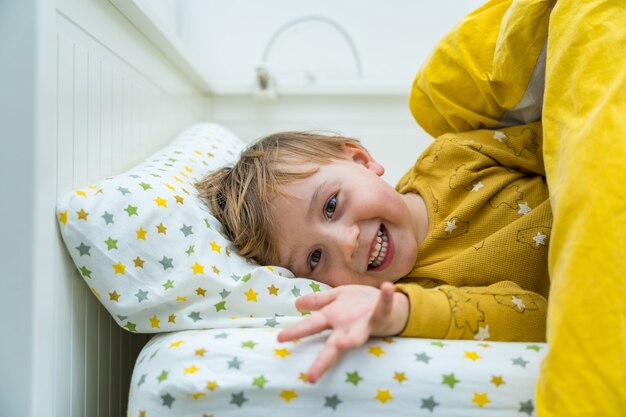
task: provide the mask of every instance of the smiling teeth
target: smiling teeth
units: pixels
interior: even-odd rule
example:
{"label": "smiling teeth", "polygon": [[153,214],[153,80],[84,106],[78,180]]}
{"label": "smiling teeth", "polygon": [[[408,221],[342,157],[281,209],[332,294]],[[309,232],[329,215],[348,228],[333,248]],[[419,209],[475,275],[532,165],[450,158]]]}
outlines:
{"label": "smiling teeth", "polygon": [[377,267],[382,264],[385,258],[387,253],[388,243],[388,238],[386,234],[382,230],[382,226],[378,231],[377,238],[377,242],[374,249],[371,254],[369,260],[368,267],[373,268]]}

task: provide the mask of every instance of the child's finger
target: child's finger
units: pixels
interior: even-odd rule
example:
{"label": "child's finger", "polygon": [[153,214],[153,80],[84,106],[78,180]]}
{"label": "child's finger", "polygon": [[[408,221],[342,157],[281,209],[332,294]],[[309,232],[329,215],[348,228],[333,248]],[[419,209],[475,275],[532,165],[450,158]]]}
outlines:
{"label": "child's finger", "polygon": [[331,328],[325,316],[319,313],[314,313],[295,324],[284,329],[278,335],[278,341],[283,342],[290,341],[318,333],[326,329]]}
{"label": "child's finger", "polygon": [[380,287],[380,295],[378,301],[371,318],[372,324],[381,322],[385,320],[390,316],[392,312],[393,302],[393,295],[395,291],[394,285],[388,282],[383,282]]}
{"label": "child's finger", "polygon": [[309,382],[314,383],[336,363],[340,356],[341,352],[335,345],[333,335],[331,334],[326,343],[323,349],[312,364],[307,373],[307,378]]}
{"label": "child's finger", "polygon": [[330,289],[330,290],[309,294],[299,297],[296,301],[296,308],[300,311],[315,311],[319,310],[336,299],[337,295],[337,289]]}
{"label": "child's finger", "polygon": [[369,338],[369,333],[365,325],[357,325],[346,331],[338,330],[334,330],[327,340],[324,348],[308,371],[307,376],[308,381],[314,383],[337,362],[343,352],[352,349],[356,348],[364,344]]}

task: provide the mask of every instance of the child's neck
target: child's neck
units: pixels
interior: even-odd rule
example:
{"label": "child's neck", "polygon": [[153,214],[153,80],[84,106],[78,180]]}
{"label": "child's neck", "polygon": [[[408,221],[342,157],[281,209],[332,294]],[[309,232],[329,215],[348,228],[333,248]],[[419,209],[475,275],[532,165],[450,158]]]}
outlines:
{"label": "child's neck", "polygon": [[417,239],[418,247],[424,241],[427,235],[429,225],[428,210],[424,200],[419,194],[410,192],[402,195],[413,217],[413,226],[415,235]]}

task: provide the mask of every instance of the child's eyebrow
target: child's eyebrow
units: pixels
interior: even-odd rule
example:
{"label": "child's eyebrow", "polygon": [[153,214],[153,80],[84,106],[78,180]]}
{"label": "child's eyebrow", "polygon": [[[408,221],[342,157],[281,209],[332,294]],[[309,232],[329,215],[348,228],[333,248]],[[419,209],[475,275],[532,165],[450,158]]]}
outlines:
{"label": "child's eyebrow", "polygon": [[309,206],[308,213],[312,212],[315,206],[321,192],[324,188],[328,181],[329,180],[325,180],[317,187],[312,195]]}

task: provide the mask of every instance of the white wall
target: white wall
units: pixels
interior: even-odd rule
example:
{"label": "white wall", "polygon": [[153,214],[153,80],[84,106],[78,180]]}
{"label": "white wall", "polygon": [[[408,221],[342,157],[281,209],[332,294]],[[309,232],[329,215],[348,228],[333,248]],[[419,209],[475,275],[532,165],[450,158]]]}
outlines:
{"label": "white wall", "polygon": [[[415,73],[432,48],[436,40],[454,25],[458,19],[482,4],[485,0],[440,0],[432,2],[409,0],[316,0],[265,0],[261,1],[239,0],[185,0],[180,3],[182,16],[185,20],[181,36],[200,58],[202,68],[217,87],[232,84],[250,84],[253,80],[255,66],[260,62],[265,47],[273,34],[287,22],[302,16],[324,16],[338,23],[349,33],[359,52],[363,65],[363,74],[365,82],[409,86]],[[324,79],[349,79],[355,75],[353,59],[344,39],[333,27],[323,23],[303,22],[286,32],[277,40],[269,55],[269,64],[278,71],[291,69],[295,71],[307,67],[311,68]]]}
{"label": "white wall", "polygon": [[0,206],[0,323],[3,333],[0,353],[0,415],[10,417],[54,416],[59,417],[117,417],[125,415],[130,376],[136,354],[146,340],[146,336],[130,334],[116,325],[79,276],[59,237],[55,212],[57,198],[73,189],[126,170],[160,148],[182,129],[204,119],[205,97],[106,0],[0,0],[0,183],[3,202]]}
{"label": "white wall", "polygon": [[[271,0],[259,1],[237,0],[185,0],[179,12],[186,19],[181,31],[182,38],[195,53],[216,93],[210,118],[226,125],[248,141],[279,130],[330,130],[359,138],[386,169],[385,179],[394,185],[432,139],[414,121],[408,109],[408,98],[413,77],[440,37],[463,16],[481,4],[484,0],[441,0],[434,2],[407,0],[384,1],[380,0]],[[269,53],[268,66],[278,80],[276,101],[258,100],[253,97],[254,72],[272,35],[286,23],[303,16],[325,16],[336,22],[348,32],[358,50],[362,62],[363,78],[357,81],[354,60],[347,42],[333,26],[318,22],[303,22],[286,31],[277,39]],[[303,68],[307,68],[317,76],[318,84],[306,85]]]}

